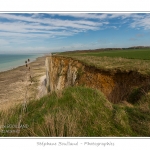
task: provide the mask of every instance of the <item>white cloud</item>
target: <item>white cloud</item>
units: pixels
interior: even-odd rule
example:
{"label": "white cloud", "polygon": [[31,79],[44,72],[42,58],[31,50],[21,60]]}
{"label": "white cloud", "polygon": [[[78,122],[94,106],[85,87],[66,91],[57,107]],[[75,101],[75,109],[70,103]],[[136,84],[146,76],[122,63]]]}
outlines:
{"label": "white cloud", "polygon": [[108,24],[108,22],[98,22],[86,20],[66,20],[50,18],[41,18],[42,14],[33,14],[29,16],[18,15],[12,14],[0,14],[0,18],[5,19],[7,19],[7,21],[3,22],[0,23],[0,33],[1,31],[0,37],[10,37],[8,38],[16,37],[28,37],[32,38],[39,37],[48,38],[52,38],[58,36],[71,36],[78,33],[87,31],[88,30],[98,30],[104,24]]}
{"label": "white cloud", "polygon": [[138,28],[136,29],[140,28],[144,28],[145,30],[149,30],[150,28],[150,16],[148,15],[144,16],[142,18],[138,19],[139,18],[134,18],[134,20],[131,24],[130,26],[133,28]]}
{"label": "white cloud", "polygon": [[118,18],[119,17],[123,19],[130,17],[132,17],[134,15],[130,13],[112,13],[114,14],[109,14],[109,18]]}
{"label": "white cloud", "polygon": [[71,20],[63,20],[59,19],[45,18],[35,18],[17,15],[16,17],[16,15],[8,14],[0,14],[0,18],[7,18],[9,20],[21,21],[31,23],[37,23],[50,25],[56,27],[70,27],[75,28],[73,27],[78,28],[85,28],[90,29],[87,27],[94,26],[92,27],[102,25],[102,23],[91,21],[83,20],[85,21],[81,20],[75,20],[77,21]]}
{"label": "white cloud", "polygon": [[108,14],[104,13],[102,14],[88,13],[57,13],[55,14],[49,14],[52,15],[64,16],[68,16],[76,18],[89,19],[104,19],[108,17]]}
{"label": "white cloud", "polygon": [[[61,39],[78,34],[84,32],[86,32],[90,30],[94,31],[102,29],[106,29],[110,28],[114,30],[118,29],[124,24],[131,28],[135,28],[138,29],[142,28],[146,30],[150,30],[150,14],[122,13],[116,13],[110,14],[106,13],[100,14],[102,13],[75,13],[47,14],[37,14],[39,13],[24,15],[26,14],[4,14],[0,13],[0,42],[1,48],[2,50],[2,46],[9,46],[13,43],[20,45],[25,43],[27,44],[32,42],[37,43],[40,41],[55,39]],[[73,47],[65,47],[68,48],[73,48],[77,49],[82,48],[86,48],[87,44],[83,45],[77,44],[78,45],[73,45]],[[40,51],[42,48],[46,50],[50,49],[42,46],[39,48],[35,48],[36,49]],[[35,49],[32,46],[27,48],[29,49],[27,50]],[[56,47],[57,50],[61,48],[62,47]],[[98,43],[94,43],[95,46]]]}

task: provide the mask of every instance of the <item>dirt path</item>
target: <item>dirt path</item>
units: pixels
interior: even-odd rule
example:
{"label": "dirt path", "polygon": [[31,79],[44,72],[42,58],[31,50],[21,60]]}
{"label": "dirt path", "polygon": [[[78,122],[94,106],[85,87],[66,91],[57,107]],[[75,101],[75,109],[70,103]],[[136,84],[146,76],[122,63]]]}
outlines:
{"label": "dirt path", "polygon": [[[12,107],[17,104],[22,102],[25,96],[25,92],[26,86],[28,86],[27,91],[27,97],[28,101],[29,101],[38,97],[37,96],[38,94],[40,98],[44,93],[45,95],[44,91],[43,80],[45,73],[45,56],[37,58],[34,62],[30,62],[31,74],[33,82],[29,87],[30,81],[26,82],[26,69],[25,65],[8,71],[2,72],[0,72],[0,110],[6,110],[11,107]],[[42,90],[43,91],[39,90],[39,87],[42,83]]]}

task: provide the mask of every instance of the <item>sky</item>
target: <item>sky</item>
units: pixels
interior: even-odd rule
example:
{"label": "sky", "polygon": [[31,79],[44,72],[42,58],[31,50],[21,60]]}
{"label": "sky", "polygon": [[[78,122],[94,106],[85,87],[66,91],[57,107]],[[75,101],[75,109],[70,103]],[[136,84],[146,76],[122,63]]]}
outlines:
{"label": "sky", "polygon": [[135,46],[150,46],[150,13],[0,13],[0,53],[12,54],[19,53],[47,53],[54,52],[91,49],[104,48],[119,48]]}

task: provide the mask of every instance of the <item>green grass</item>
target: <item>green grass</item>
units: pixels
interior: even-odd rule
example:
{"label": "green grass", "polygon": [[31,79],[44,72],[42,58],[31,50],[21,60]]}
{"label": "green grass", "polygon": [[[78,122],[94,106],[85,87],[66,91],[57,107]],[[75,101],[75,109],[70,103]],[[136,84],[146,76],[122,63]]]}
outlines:
{"label": "green grass", "polygon": [[[19,116],[21,111],[21,107],[19,106],[6,112],[0,112],[1,128],[3,124],[5,127],[0,129],[0,136],[43,136],[41,137],[50,136],[69,136],[67,137],[76,136],[92,137],[103,136],[150,136],[150,99],[149,95],[144,96],[138,103],[134,104],[128,104],[130,103],[122,104],[114,104],[110,103],[102,93],[94,89],[83,87],[69,87],[61,93],[53,93],[50,95],[44,97],[39,100],[35,100],[28,103],[27,109],[23,116],[22,120],[21,125],[27,125],[27,128],[21,128],[21,132],[19,134],[15,133],[7,133],[7,130],[16,130],[16,128],[6,128],[9,124],[14,125],[18,124]],[[2,130],[4,131],[2,134]]]}
{"label": "green grass", "polygon": [[130,49],[132,50],[125,50],[109,51],[104,52],[92,53],[88,53],[83,55],[91,56],[104,57],[104,56],[109,57],[120,57],[130,59],[139,59],[146,60],[150,60],[150,49],[142,49],[136,50]]}
{"label": "green grass", "polygon": [[133,71],[146,75],[150,75],[150,49],[140,49],[138,50],[115,50],[98,52],[94,52],[74,53],[61,53],[57,55],[59,56],[68,57],[78,60],[86,65],[96,67],[96,68],[108,71],[115,72],[118,70],[125,72]]}
{"label": "green grass", "polygon": [[104,50],[100,52],[101,51],[97,52],[87,52],[89,51],[85,52],[81,53],[82,52],[70,53],[72,52],[68,53],[59,53],[62,55],[74,55],[78,56],[76,55],[81,56],[90,56],[105,57],[120,57],[130,59],[135,59],[150,60],[150,48],[146,49],[136,49],[120,50],[112,50],[106,51]]}

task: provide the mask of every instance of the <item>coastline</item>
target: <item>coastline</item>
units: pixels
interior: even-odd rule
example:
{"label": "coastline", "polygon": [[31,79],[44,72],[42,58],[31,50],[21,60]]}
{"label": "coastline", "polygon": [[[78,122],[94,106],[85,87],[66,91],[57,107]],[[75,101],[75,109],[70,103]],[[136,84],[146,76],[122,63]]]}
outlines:
{"label": "coastline", "polygon": [[[28,84],[26,81],[25,75],[26,73],[26,66],[24,65],[22,65],[15,68],[8,70],[4,71],[0,71],[0,110],[6,110],[13,107],[22,102],[25,96],[25,92],[26,84]],[[45,75],[45,59],[47,55],[45,55],[43,56],[37,57],[37,58],[29,63],[29,64],[31,68],[31,72],[33,80],[32,84],[31,85],[28,89],[28,93],[27,96],[29,101],[37,98],[38,88],[39,85],[41,81],[40,80],[41,77]]]}
{"label": "coastline", "polygon": [[[35,55],[30,55],[29,57],[23,58],[19,60],[15,61],[11,63],[12,62],[8,62],[11,64],[11,68],[10,66],[3,67],[3,69],[0,68],[0,72],[11,71],[9,70],[15,69],[24,65],[25,65],[24,61],[29,58],[30,59],[30,63],[34,62],[34,60],[35,62],[37,58],[42,57],[45,55],[43,54],[39,54]],[[6,65],[6,63],[3,64]]]}

